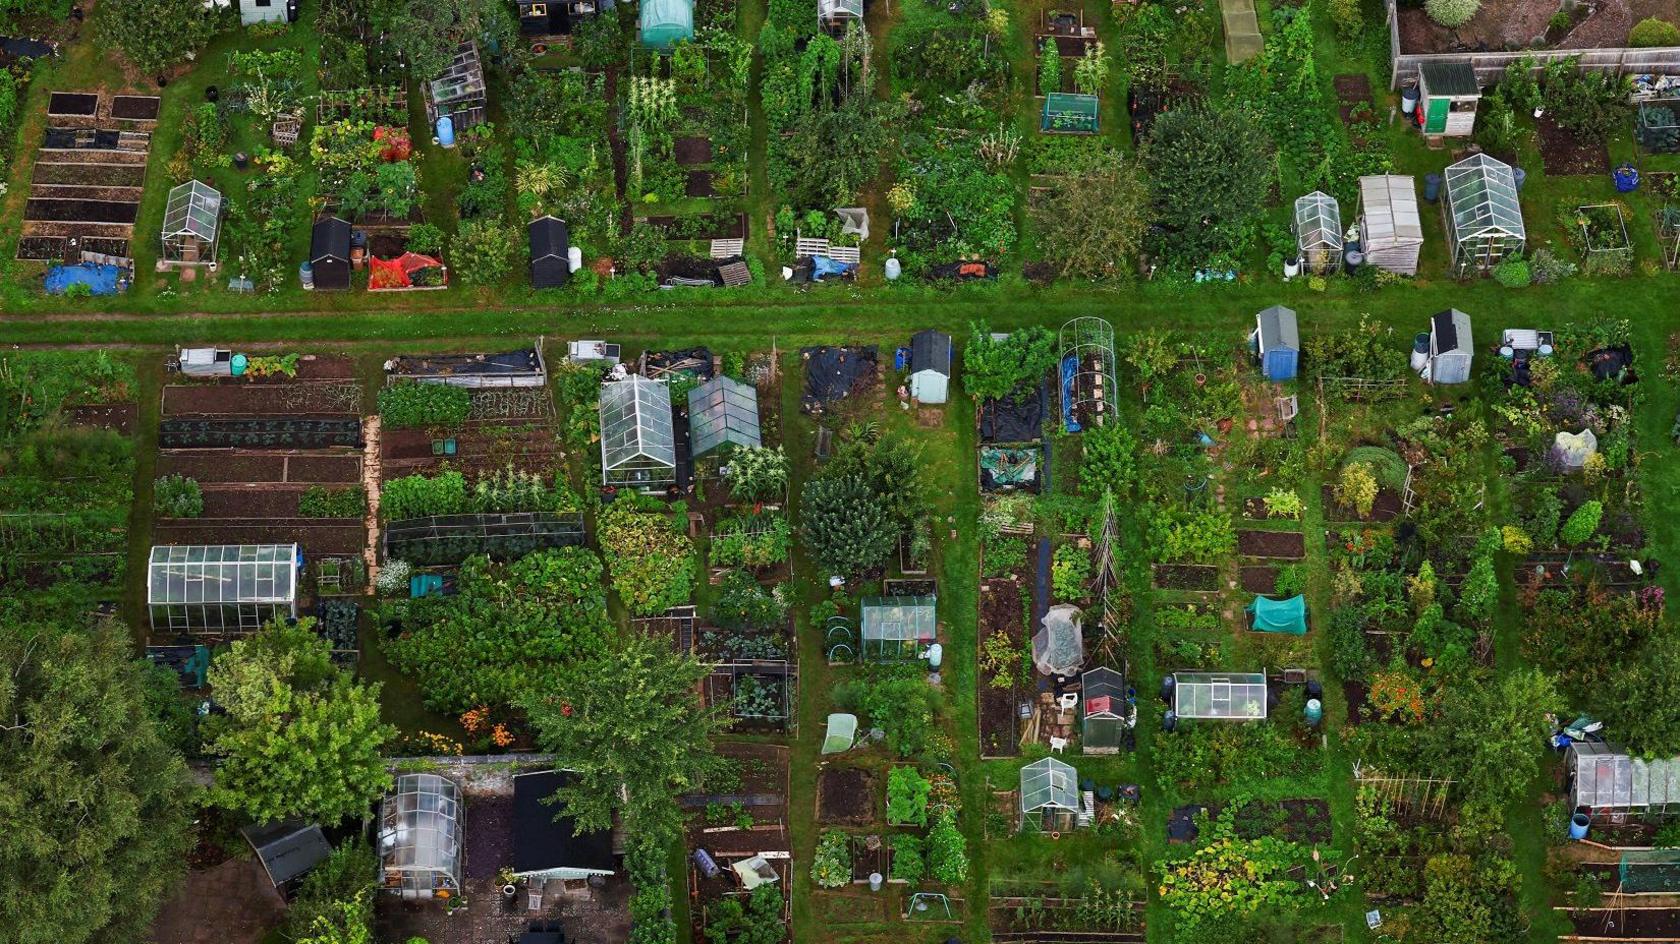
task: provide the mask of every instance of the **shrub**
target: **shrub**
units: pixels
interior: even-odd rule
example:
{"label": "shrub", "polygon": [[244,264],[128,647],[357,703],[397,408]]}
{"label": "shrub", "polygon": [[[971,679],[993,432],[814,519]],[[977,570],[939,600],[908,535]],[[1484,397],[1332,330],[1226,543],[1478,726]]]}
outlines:
{"label": "shrub", "polygon": [[1138,445],[1132,433],[1122,424],[1112,423],[1085,431],[1083,441],[1083,457],[1079,472],[1080,490],[1086,495],[1098,497],[1108,490],[1122,496],[1129,492],[1135,480],[1135,453]]}
{"label": "shrub", "polygon": [[1628,41],[1628,46],[1645,48],[1652,47],[1680,46],[1680,27],[1667,21],[1654,17],[1650,17],[1639,22],[1630,30]]}
{"label": "shrub", "polygon": [[1023,393],[1032,394],[1033,388],[1058,361],[1056,337],[1044,327],[1036,326],[1018,329],[996,340],[983,322],[974,322],[962,355],[963,385],[976,400],[1001,399],[1024,387]]}
{"label": "shrub", "polygon": [[1334,489],[1334,495],[1337,501],[1345,506],[1354,508],[1362,518],[1371,514],[1378,491],[1378,483],[1370,465],[1363,462],[1352,462],[1343,467]]}
{"label": "shrub", "polygon": [[1429,17],[1439,25],[1452,29],[1462,26],[1466,23],[1478,12],[1481,0],[1425,0],[1425,10]]}
{"label": "shrub", "polygon": [[471,396],[468,390],[445,384],[403,382],[381,388],[378,397],[379,410],[383,425],[389,428],[428,426],[458,426],[465,422],[471,411]]}
{"label": "shrub", "polygon": [[443,249],[445,238],[444,230],[432,223],[422,223],[414,226],[409,230],[406,247],[409,252],[427,255],[436,255]]}
{"label": "shrub", "polygon": [[896,546],[898,535],[881,495],[876,492],[861,473],[827,474],[806,482],[802,492],[802,536],[816,563],[827,573],[842,575],[860,574],[882,567]]}
{"label": "shrub", "polygon": [[156,479],[154,483],[153,509],[159,517],[172,518],[197,518],[203,513],[203,498],[200,486],[195,479],[178,474],[171,474]]}
{"label": "shrub", "polygon": [[1497,283],[1507,288],[1519,288],[1528,286],[1532,281],[1531,269],[1528,261],[1520,258],[1510,258],[1499,263],[1493,267],[1492,274]]}
{"label": "shrub", "polygon": [[1598,500],[1589,500],[1576,509],[1566,520],[1559,532],[1559,540],[1567,546],[1577,547],[1588,541],[1597,533],[1602,516],[1603,506]]}
{"label": "shrub", "polygon": [[1345,43],[1350,43],[1360,38],[1364,30],[1364,22],[1362,6],[1360,0],[1329,0],[1328,7],[1329,14],[1339,37]]}
{"label": "shrub", "polygon": [[462,222],[450,246],[450,261],[461,281],[469,285],[492,285],[505,281],[512,272],[515,259],[521,251],[519,235],[513,228],[495,219],[480,219]]}
{"label": "shrub", "polygon": [[308,518],[362,518],[366,512],[366,497],[363,488],[359,486],[332,488],[321,485],[313,485],[304,491],[299,500],[298,516]]}
{"label": "shrub", "polygon": [[375,582],[375,589],[380,596],[394,596],[408,593],[412,568],[407,562],[399,559],[388,560],[379,570]]}

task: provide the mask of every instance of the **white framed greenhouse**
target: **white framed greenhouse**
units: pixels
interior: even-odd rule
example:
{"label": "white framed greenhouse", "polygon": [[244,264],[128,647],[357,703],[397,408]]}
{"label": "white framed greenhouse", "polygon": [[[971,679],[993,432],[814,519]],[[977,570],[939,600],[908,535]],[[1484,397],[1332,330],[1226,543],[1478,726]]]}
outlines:
{"label": "white framed greenhouse", "polygon": [[1601,742],[1573,742],[1568,749],[1565,762],[1572,781],[1573,808],[1588,807],[1587,812],[1595,819],[1612,819],[1628,814],[1668,816],[1680,810],[1680,758],[1646,759],[1631,755],[1618,746]]}
{"label": "white framed greenhouse", "polygon": [[272,620],[296,616],[296,597],[301,555],[296,544],[276,545],[155,545],[150,552],[147,579],[147,603],[152,630],[211,635],[252,632]]}
{"label": "white framed greenhouse", "polygon": [[1526,243],[1526,234],[1514,172],[1510,166],[1485,154],[1476,154],[1446,168],[1443,214],[1454,270],[1459,274],[1491,268],[1508,256],[1522,251]]}
{"label": "white framed greenhouse", "polygon": [[1173,712],[1179,719],[1259,720],[1267,717],[1267,693],[1266,678],[1263,673],[1174,672]]}
{"label": "white framed greenhouse", "polygon": [[1065,762],[1046,756],[1023,766],[1020,773],[1019,790],[1019,829],[1046,832],[1058,832],[1070,830],[1080,823],[1081,803],[1077,770]]}
{"label": "white framed greenhouse", "polygon": [[757,390],[752,386],[723,375],[719,375],[688,392],[688,407],[693,456],[699,457],[726,446],[756,448],[762,445]]}
{"label": "white framed greenhouse", "polygon": [[223,198],[219,191],[195,179],[176,186],[169,191],[161,234],[162,246],[161,260],[167,264],[188,265],[208,264],[215,261]]}
{"label": "white framed greenhouse", "polygon": [[462,825],[464,813],[459,785],[443,776],[427,773],[400,774],[381,803],[378,843],[382,875],[382,889],[387,893],[408,900],[446,899],[460,894],[462,877]]}
{"label": "white framed greenhouse", "polygon": [[1322,274],[1333,271],[1341,265],[1344,243],[1339,205],[1335,198],[1320,191],[1315,191],[1297,199],[1294,208],[1294,226],[1300,258],[1306,271]]}
{"label": "white framed greenhouse", "polygon": [[641,488],[673,484],[677,481],[677,447],[671,410],[669,389],[666,384],[633,374],[624,379],[603,384],[599,406],[603,484]]}
{"label": "white framed greenhouse", "polygon": [[918,658],[923,650],[937,639],[937,621],[936,598],[931,596],[891,596],[887,597],[865,597],[860,603],[861,655],[865,660],[875,662],[909,661]]}
{"label": "white framed greenhouse", "polygon": [[844,32],[848,23],[862,21],[864,14],[864,0],[818,0],[819,23],[824,29],[839,33]]}

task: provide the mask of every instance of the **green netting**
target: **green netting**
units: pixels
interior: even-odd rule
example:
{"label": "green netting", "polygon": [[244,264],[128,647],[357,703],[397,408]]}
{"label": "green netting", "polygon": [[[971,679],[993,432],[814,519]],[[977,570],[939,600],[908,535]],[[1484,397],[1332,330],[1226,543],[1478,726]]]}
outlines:
{"label": "green netting", "polygon": [[1039,450],[1035,448],[1019,448],[983,446],[980,451],[980,464],[982,469],[990,474],[991,484],[995,487],[1022,485],[1036,480]]}
{"label": "green netting", "polygon": [[684,40],[692,40],[694,35],[692,0],[642,0],[639,15],[639,30],[641,43],[648,48],[665,50]]}
{"label": "green netting", "polygon": [[1619,891],[1625,893],[1671,893],[1680,892],[1680,849],[1650,849],[1624,851],[1618,867]]}
{"label": "green netting", "polygon": [[1247,609],[1252,616],[1251,628],[1256,631],[1304,635],[1307,630],[1307,608],[1304,596],[1299,595],[1286,600],[1275,600],[1265,597],[1257,597]]}
{"label": "green netting", "polygon": [[1047,95],[1042,114],[1041,131],[1069,131],[1093,133],[1099,130],[1099,112],[1097,95],[1058,92]]}

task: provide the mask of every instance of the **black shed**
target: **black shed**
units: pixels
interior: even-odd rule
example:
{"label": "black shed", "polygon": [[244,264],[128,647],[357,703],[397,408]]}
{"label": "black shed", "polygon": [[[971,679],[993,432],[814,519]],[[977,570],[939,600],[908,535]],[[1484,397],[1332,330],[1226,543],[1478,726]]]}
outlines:
{"label": "black shed", "polygon": [[574,880],[613,874],[616,870],[612,831],[580,832],[573,818],[564,814],[564,806],[545,801],[558,790],[571,784],[574,776],[565,770],[518,774],[513,778],[515,825],[512,871],[519,876],[529,878]]}
{"label": "black shed", "polygon": [[310,260],[313,272],[314,287],[318,290],[348,290],[351,284],[351,272],[350,249],[352,228],[348,222],[335,216],[328,216],[316,222],[312,230]]}
{"label": "black shed", "polygon": [[565,221],[546,215],[532,221],[528,226],[531,280],[534,288],[553,288],[565,285],[569,278],[569,231]]}

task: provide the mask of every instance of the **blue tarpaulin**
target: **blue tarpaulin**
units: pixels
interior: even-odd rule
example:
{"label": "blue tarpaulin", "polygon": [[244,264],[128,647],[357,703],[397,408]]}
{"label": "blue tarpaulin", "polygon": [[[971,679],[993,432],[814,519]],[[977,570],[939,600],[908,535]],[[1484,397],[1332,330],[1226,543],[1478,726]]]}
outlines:
{"label": "blue tarpaulin", "polygon": [[1070,355],[1063,358],[1060,366],[1062,411],[1065,432],[1076,433],[1081,431],[1081,425],[1073,416],[1071,390],[1077,366],[1077,360],[1074,356]]}
{"label": "blue tarpaulin", "polygon": [[123,270],[117,266],[108,264],[81,263],[76,265],[54,265],[47,273],[45,279],[45,290],[51,294],[63,294],[71,285],[86,284],[94,295],[113,295],[126,288],[122,280]]}
{"label": "blue tarpaulin", "polygon": [[826,256],[818,255],[812,257],[813,265],[812,281],[820,281],[827,276],[845,276],[856,268],[855,264],[840,262]]}

